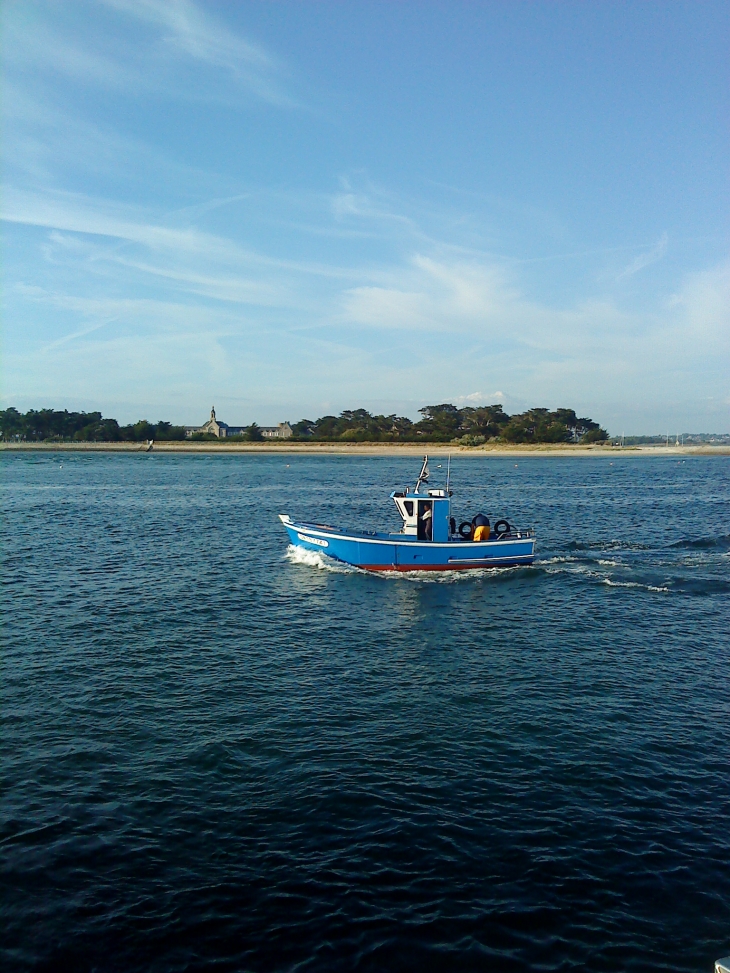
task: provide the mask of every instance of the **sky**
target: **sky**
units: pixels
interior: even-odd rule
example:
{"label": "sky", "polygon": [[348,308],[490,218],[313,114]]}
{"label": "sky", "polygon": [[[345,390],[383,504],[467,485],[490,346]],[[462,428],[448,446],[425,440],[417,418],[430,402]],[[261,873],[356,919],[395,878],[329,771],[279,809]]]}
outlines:
{"label": "sky", "polygon": [[501,403],[510,414],[534,406],[573,408],[616,433],[730,432],[730,225],[728,211],[730,5],[725,2],[619,0],[459,2],[203,2],[199,0],[7,0],[2,6],[2,406],[99,410],[122,421],[203,422],[214,404],[219,418],[233,425],[312,418],[359,407],[416,418],[421,407],[448,401],[459,406]]}

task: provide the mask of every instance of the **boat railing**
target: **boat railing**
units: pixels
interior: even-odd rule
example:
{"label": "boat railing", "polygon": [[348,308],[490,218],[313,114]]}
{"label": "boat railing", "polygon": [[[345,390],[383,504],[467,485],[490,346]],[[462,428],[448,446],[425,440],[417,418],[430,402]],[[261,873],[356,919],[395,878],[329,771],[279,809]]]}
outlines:
{"label": "boat railing", "polygon": [[[506,541],[534,539],[536,535],[534,528],[514,529],[497,535],[492,534],[489,538],[490,542],[499,541]],[[469,538],[460,538],[468,543],[471,542]],[[454,538],[458,539],[459,535],[450,535]]]}
{"label": "boat railing", "polygon": [[[350,528],[344,529],[321,523],[300,523],[296,525],[303,529],[318,529],[336,533],[340,533],[350,536],[371,537],[375,538],[381,536],[381,532],[366,529]],[[519,529],[513,528],[511,530],[489,538],[490,541],[509,541],[535,539],[535,528],[529,528]],[[451,539],[470,542],[468,538],[464,538],[457,535],[451,535]],[[407,539],[416,541],[415,536]],[[403,530],[398,533],[403,535]]]}
{"label": "boat railing", "polygon": [[535,528],[526,528],[524,529],[513,529],[501,535],[498,539],[503,540],[510,540],[531,539],[535,537]]}

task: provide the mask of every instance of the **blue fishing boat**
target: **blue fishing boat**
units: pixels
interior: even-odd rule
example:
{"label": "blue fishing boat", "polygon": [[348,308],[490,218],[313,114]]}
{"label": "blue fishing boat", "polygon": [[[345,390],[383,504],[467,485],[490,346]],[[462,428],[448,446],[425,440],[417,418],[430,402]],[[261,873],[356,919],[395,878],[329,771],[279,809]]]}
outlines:
{"label": "blue fishing boat", "polygon": [[294,520],[283,514],[279,515],[293,545],[366,570],[375,571],[453,571],[502,567],[531,564],[534,560],[535,532],[531,529],[515,529],[505,520],[497,521],[493,527],[482,513],[460,524],[458,530],[451,514],[451,496],[448,473],[446,489],[428,489],[428,457],[425,457],[415,488],[392,492],[389,497],[394,501],[403,522],[401,530],[393,533],[340,528],[324,524]]}

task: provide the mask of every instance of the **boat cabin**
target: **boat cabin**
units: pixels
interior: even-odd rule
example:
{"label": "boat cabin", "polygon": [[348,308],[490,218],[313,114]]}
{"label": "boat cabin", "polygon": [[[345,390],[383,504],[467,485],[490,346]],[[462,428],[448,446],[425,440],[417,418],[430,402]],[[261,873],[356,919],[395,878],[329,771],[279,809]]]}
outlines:
{"label": "boat cabin", "polygon": [[442,489],[431,489],[425,493],[414,491],[394,492],[390,495],[397,507],[403,521],[402,534],[411,535],[420,540],[431,540],[435,542],[449,542],[451,533],[450,520],[450,492]]}

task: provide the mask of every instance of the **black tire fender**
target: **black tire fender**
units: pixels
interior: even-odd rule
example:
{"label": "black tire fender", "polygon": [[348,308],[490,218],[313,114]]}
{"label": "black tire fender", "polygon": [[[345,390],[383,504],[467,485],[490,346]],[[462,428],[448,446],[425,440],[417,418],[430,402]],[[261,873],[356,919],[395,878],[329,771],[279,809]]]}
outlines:
{"label": "black tire fender", "polygon": [[507,520],[500,520],[495,523],[494,527],[494,531],[498,539],[504,535],[511,532],[512,528]]}
{"label": "black tire fender", "polygon": [[472,525],[470,521],[463,521],[459,527],[458,532],[461,537],[465,539],[470,538],[472,534]]}

